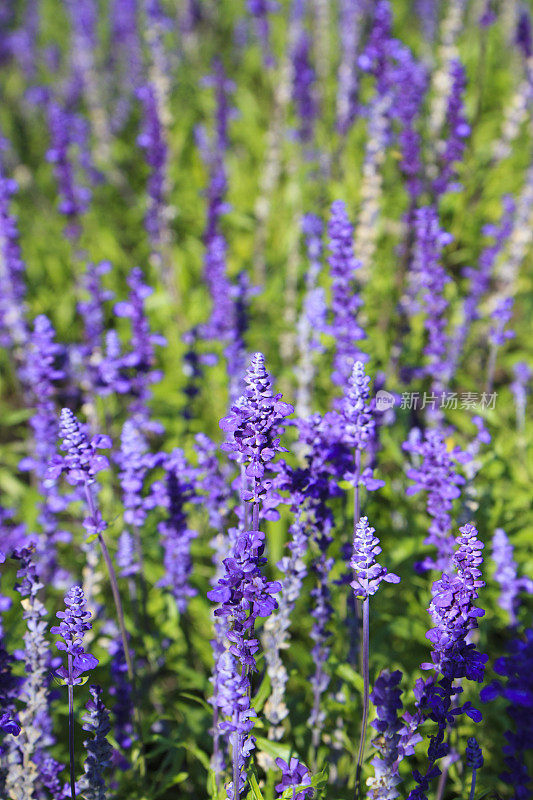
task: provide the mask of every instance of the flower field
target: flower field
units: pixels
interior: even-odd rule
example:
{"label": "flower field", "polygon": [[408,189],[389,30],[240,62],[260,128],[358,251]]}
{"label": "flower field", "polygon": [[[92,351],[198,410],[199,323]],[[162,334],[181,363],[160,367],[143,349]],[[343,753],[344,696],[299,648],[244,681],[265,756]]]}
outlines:
{"label": "flower field", "polygon": [[0,16],[0,800],[453,800],[528,800],[533,797],[533,424],[530,397],[533,375],[533,6],[513,0],[4,0]]}

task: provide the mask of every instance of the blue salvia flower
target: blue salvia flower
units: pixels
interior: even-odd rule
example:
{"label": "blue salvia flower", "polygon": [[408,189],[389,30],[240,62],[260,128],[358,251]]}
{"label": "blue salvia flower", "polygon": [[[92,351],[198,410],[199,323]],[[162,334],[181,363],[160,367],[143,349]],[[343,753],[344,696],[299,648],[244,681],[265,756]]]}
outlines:
{"label": "blue salvia flower", "polygon": [[157,433],[162,433],[162,426],[150,418],[149,403],[151,396],[150,386],[161,379],[161,373],[155,369],[155,346],[162,346],[166,344],[165,337],[152,333],[145,309],[145,302],[154,290],[144,282],[142,271],[137,267],[131,270],[127,280],[130,289],[129,300],[116,303],[114,309],[116,315],[131,320],[131,350],[124,357],[122,363],[128,370],[133,398],[129,410],[129,417],[136,422],[141,430]]}
{"label": "blue salvia flower", "polygon": [[364,600],[370,597],[376,593],[382,581],[390,583],[397,583],[401,580],[396,574],[390,573],[382,566],[377,563],[375,557],[382,552],[378,538],[374,536],[375,529],[368,525],[368,517],[361,517],[356,526],[354,534],[353,553],[350,563],[353,571],[353,580],[350,584],[356,596]]}
{"label": "blue salvia flower", "polygon": [[398,687],[403,674],[398,670],[391,673],[389,670],[383,670],[374,685],[370,698],[376,710],[377,718],[371,723],[378,734],[373,742],[379,753],[371,761],[375,775],[367,780],[367,785],[370,789],[369,796],[372,800],[393,800],[399,796],[398,786],[401,781],[398,768],[402,756],[401,747],[401,735],[402,723],[397,713],[402,709],[401,691]]}
{"label": "blue salvia flower", "polygon": [[458,59],[453,59],[449,65],[451,84],[446,115],[447,136],[444,142],[443,152],[439,154],[439,174],[433,183],[434,192],[438,196],[444,192],[462,188],[453,182],[457,163],[461,161],[466,147],[466,141],[470,134],[470,127],[465,116],[463,96],[466,84],[466,79],[464,67]]}
{"label": "blue salvia flower", "polygon": [[100,434],[88,439],[86,427],[81,425],[70,409],[62,408],[60,416],[60,432],[61,441],[60,448],[66,455],[55,455],[50,460],[47,474],[50,480],[56,480],[63,472],[68,483],[73,486],[90,487],[95,481],[97,473],[108,468],[109,462],[107,458],[96,451],[111,447],[111,440],[109,436]]}
{"label": "blue salvia flower", "polygon": [[483,756],[482,751],[475,737],[470,737],[467,742],[467,746],[465,750],[466,760],[467,765],[472,769],[471,792],[470,790],[469,800],[473,800],[475,795],[476,777],[477,772],[483,765]]}
{"label": "blue salvia flower", "polygon": [[344,0],[340,3],[339,26],[339,34],[341,53],[341,58],[338,69],[336,111],[336,128],[342,136],[347,134],[356,116],[357,110],[358,78],[357,64],[354,56],[357,52],[360,38],[364,12],[364,3],[352,0]]}
{"label": "blue salvia flower", "polygon": [[166,240],[167,236],[167,180],[166,176],[168,152],[164,128],[159,113],[155,87],[151,84],[147,84],[137,89],[137,96],[142,103],[143,111],[142,130],[137,138],[137,142],[144,152],[150,171],[147,188],[148,192],[148,205],[145,216],[145,226],[153,246],[157,253],[161,251],[162,246],[168,244]]}
{"label": "blue salvia flower", "polygon": [[36,317],[25,351],[25,361],[20,370],[20,376],[35,410],[30,422],[33,433],[33,453],[18,464],[20,469],[33,471],[37,479],[37,484],[41,497],[38,520],[43,533],[39,540],[39,550],[40,560],[46,564],[46,573],[42,573],[45,579],[54,574],[56,567],[56,556],[55,545],[57,541],[65,541],[70,536],[62,531],[58,531],[57,513],[65,508],[66,502],[60,496],[55,483],[47,480],[49,462],[55,457],[58,428],[55,400],[58,390],[58,383],[65,377],[65,373],[57,366],[64,354],[64,347],[55,342],[55,331],[49,319],[43,315]]}
{"label": "blue salvia flower", "polygon": [[151,489],[154,502],[165,507],[168,512],[168,518],[159,523],[158,529],[161,536],[164,553],[164,575],[158,584],[169,589],[175,599],[178,610],[182,613],[186,611],[190,598],[196,595],[196,590],[189,584],[192,570],[192,560],[190,552],[191,542],[197,536],[197,532],[188,527],[186,505],[194,500],[194,487],[195,471],[186,461],[183,451],[177,448],[164,458],[163,465],[165,472],[164,483],[157,482]]}
{"label": "blue salvia flower", "polygon": [[83,740],[87,751],[87,757],[84,763],[85,775],[81,782],[82,795],[89,800],[106,800],[106,784],[103,772],[111,766],[113,750],[106,737],[111,730],[109,715],[102,698],[102,690],[100,686],[90,686],[91,698],[86,705],[87,712],[84,717],[83,729],[93,737]]}
{"label": "blue salvia flower", "polygon": [[74,685],[81,682],[80,677],[84,673],[97,667],[98,661],[93,655],[85,652],[83,645],[84,634],[91,629],[91,613],[87,610],[85,596],[80,586],[72,586],[65,595],[64,600],[66,606],[65,611],[59,611],[56,615],[61,621],[58,626],[54,626],[49,630],[52,634],[60,636],[62,640],[56,642],[56,648],[67,653],[69,665],[67,670],[63,665],[56,671],[57,675],[70,685]]}
{"label": "blue salvia flower", "polygon": [[508,646],[506,655],[497,659],[493,667],[497,674],[507,679],[505,685],[499,680],[493,681],[481,690],[480,697],[483,702],[488,702],[500,696],[505,698],[508,703],[506,711],[515,728],[505,732],[506,743],[503,749],[504,755],[505,770],[500,777],[512,789],[517,800],[527,800],[531,795],[531,777],[527,754],[532,750],[533,734],[533,716],[531,712],[533,705],[533,629],[528,628],[522,636],[513,639]]}
{"label": "blue salvia flower", "polygon": [[257,35],[262,49],[264,66],[268,68],[273,66],[275,62],[271,51],[270,36],[270,28],[269,15],[279,10],[280,4],[275,0],[247,0],[246,4],[249,13],[254,19]]}
{"label": "blue salvia flower", "polygon": [[464,678],[478,682],[482,682],[488,657],[478,652],[475,645],[467,642],[468,634],[477,627],[477,619],[486,613],[475,605],[480,590],[485,584],[481,578],[482,550],[484,546],[477,537],[477,529],[468,523],[461,528],[453,558],[454,574],[443,573],[442,578],[434,583],[432,589],[432,600],[428,610],[435,626],[425,635],[433,645],[432,662],[420,665],[424,669],[433,669],[436,678],[427,680],[423,688],[426,715],[436,723],[437,729],[430,739],[428,750],[428,765],[425,773],[413,772],[417,786],[409,793],[408,800],[426,800],[431,782],[440,772],[436,762],[449,753],[449,744],[445,739],[447,729],[454,725],[457,716],[465,714],[477,723],[482,719],[481,713],[468,701],[461,705],[454,703],[454,699],[461,691],[454,681]]}
{"label": "blue salvia flower", "polygon": [[414,566],[419,570],[434,569],[447,570],[450,565],[455,543],[451,530],[451,512],[454,499],[460,497],[461,491],[459,487],[465,483],[465,478],[457,472],[457,463],[463,463],[468,460],[466,455],[457,447],[450,451],[447,446],[443,430],[438,427],[427,429],[423,439],[418,428],[412,431],[409,438],[402,446],[404,450],[420,458],[418,465],[407,468],[406,475],[415,485],[407,487],[406,494],[410,496],[422,490],[427,492],[427,513],[432,518],[425,544],[436,546],[437,553],[435,558],[428,557]]}
{"label": "blue salvia flower", "polygon": [[315,93],[316,73],[311,60],[312,48],[312,40],[308,33],[300,26],[291,54],[293,74],[292,85],[292,96],[299,122],[298,129],[298,138],[303,143],[309,143],[313,140],[314,124],[319,112],[317,100]]}
{"label": "blue salvia flower", "polygon": [[[133,716],[134,710],[131,684],[127,675],[127,666],[122,643],[116,638],[116,630],[109,644],[109,649],[111,657],[111,685],[109,692],[115,701],[112,709],[114,720],[114,732],[115,738],[120,748],[125,751],[129,750],[133,741]],[[116,749],[113,754],[114,761],[122,769],[128,769],[130,764]]]}
{"label": "blue salvia flower", "polygon": [[342,201],[336,201],[332,204],[328,228],[330,255],[328,259],[332,281],[331,296],[331,333],[335,340],[335,350],[333,364],[334,370],[332,376],[333,382],[341,386],[346,385],[356,359],[365,363],[369,356],[360,352],[358,343],[366,336],[357,321],[358,311],[362,303],[355,286],[355,272],[362,265],[354,256],[353,227],[348,218],[345,205]]}
{"label": "blue salvia flower", "polygon": [[295,757],[291,757],[288,763],[281,758],[276,758],[276,765],[282,770],[282,779],[275,787],[279,797],[282,797],[287,790],[292,788],[292,800],[304,800],[313,796],[313,790],[311,786],[311,779],[307,767]]}
{"label": "blue salvia flower", "polygon": [[25,704],[19,713],[20,733],[11,748],[20,754],[20,763],[11,763],[7,772],[6,785],[9,794],[14,797],[32,797],[36,791],[41,778],[40,762],[43,755],[42,747],[47,744],[47,733],[51,726],[48,708],[48,668],[50,656],[45,636],[47,625],[45,620],[46,610],[37,595],[43,587],[34,562],[34,548],[29,547],[16,551],[13,556],[19,561],[17,592],[22,596],[23,616],[26,622],[26,631],[24,635],[24,658],[26,675],[21,685],[19,699]]}
{"label": "blue salvia flower", "polygon": [[8,177],[5,171],[2,155],[5,143],[0,135],[0,278],[2,289],[0,296],[0,343],[7,347],[12,346],[18,349],[26,343],[28,332],[25,317],[26,306],[25,301],[26,288],[24,280],[25,266],[22,256],[19,241],[19,233],[17,220],[11,209],[11,201],[18,188],[16,182]]}
{"label": "blue salvia flower", "polygon": [[496,567],[494,578],[500,586],[501,591],[498,602],[501,608],[508,613],[511,626],[516,626],[518,622],[517,614],[520,603],[519,593],[523,591],[533,595],[533,580],[526,576],[518,577],[517,565],[513,557],[513,547],[507,536],[506,532],[499,527],[494,533],[492,541],[492,558]]}

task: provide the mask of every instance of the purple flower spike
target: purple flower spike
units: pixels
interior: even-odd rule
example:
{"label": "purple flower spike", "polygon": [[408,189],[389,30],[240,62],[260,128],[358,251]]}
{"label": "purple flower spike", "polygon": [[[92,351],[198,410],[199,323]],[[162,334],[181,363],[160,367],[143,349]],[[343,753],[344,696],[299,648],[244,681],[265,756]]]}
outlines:
{"label": "purple flower spike", "polygon": [[398,766],[403,756],[401,748],[401,733],[402,724],[397,712],[402,708],[401,691],[398,687],[403,674],[398,670],[391,673],[385,669],[377,679],[370,697],[376,709],[377,717],[372,724],[378,734],[373,743],[379,753],[371,762],[374,768],[374,776],[368,779],[367,784],[370,788],[369,799],[374,800],[393,800],[398,797],[399,793],[396,788],[401,781],[398,770]]}
{"label": "purple flower spike", "polygon": [[361,265],[354,255],[353,227],[348,218],[345,205],[342,201],[335,201],[331,207],[331,214],[328,226],[331,256],[327,259],[330,266],[332,282],[332,299],[331,303],[332,317],[331,332],[335,339],[334,371],[332,376],[333,382],[343,386],[348,380],[355,360],[366,361],[368,357],[358,349],[358,342],[366,336],[364,332],[357,322],[357,314],[362,302],[355,288],[355,272]]}
{"label": "purple flower spike", "polygon": [[62,408],[60,416],[60,436],[63,440],[59,448],[67,454],[54,456],[49,463],[48,476],[49,480],[56,480],[64,471],[67,482],[74,486],[85,486],[94,483],[95,475],[109,466],[108,460],[105,456],[98,454],[97,450],[111,448],[111,438],[106,435],[97,435],[89,440],[86,430],[86,426],[81,425],[70,409]]}
{"label": "purple flower spike", "polygon": [[482,751],[475,737],[470,737],[467,742],[467,746],[465,752],[467,765],[473,769],[480,769],[484,764]]}
{"label": "purple flower spike", "polygon": [[245,378],[246,386],[244,394],[231,408],[231,413],[220,421],[220,428],[232,437],[222,446],[233,458],[246,467],[246,476],[253,482],[253,491],[244,489],[242,495],[244,500],[257,503],[264,499],[270,484],[264,479],[265,471],[269,468],[277,453],[286,451],[280,444],[280,434],[283,428],[284,419],[294,411],[290,404],[281,401],[282,394],[273,394],[271,378],[265,368],[264,357],[261,353],[256,353],[253,357]]}
{"label": "purple flower spike", "polygon": [[74,685],[81,682],[79,679],[82,674],[95,668],[99,662],[95,657],[85,652],[83,648],[83,634],[92,628],[90,621],[91,615],[86,606],[86,601],[82,588],[74,585],[67,593],[64,598],[66,610],[57,612],[56,616],[61,620],[60,625],[50,628],[51,634],[62,636],[62,641],[56,642],[56,647],[60,650],[65,651],[72,660],[72,669],[68,671],[65,667],[61,667],[55,672],[59,677]]}
{"label": "purple flower spike", "polygon": [[351,584],[356,596],[364,599],[373,595],[377,592],[382,581],[390,583],[400,583],[400,578],[396,574],[387,572],[386,568],[376,563],[375,557],[382,552],[378,538],[374,536],[375,529],[368,525],[368,517],[361,517],[355,528],[353,554],[350,564],[353,570],[354,579]]}
{"label": "purple flower spike", "polygon": [[281,758],[276,758],[276,765],[282,770],[282,778],[280,783],[275,786],[280,798],[288,788],[293,788],[292,800],[304,800],[313,796],[313,790],[311,786],[311,781],[308,768],[295,757],[292,757],[288,763]]}
{"label": "purple flower spike", "polygon": [[518,578],[516,563],[513,558],[513,547],[503,529],[499,528],[494,531],[492,542],[492,558],[496,567],[494,578],[499,585],[501,590],[498,603],[500,607],[508,613],[511,625],[516,626],[518,622],[517,615],[520,603],[519,593],[523,591],[533,595],[533,579],[525,577]]}

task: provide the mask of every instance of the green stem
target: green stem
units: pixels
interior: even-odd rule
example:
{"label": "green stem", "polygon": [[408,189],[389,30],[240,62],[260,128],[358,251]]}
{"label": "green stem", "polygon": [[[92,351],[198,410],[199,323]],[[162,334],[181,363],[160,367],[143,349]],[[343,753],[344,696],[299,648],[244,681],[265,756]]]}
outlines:
{"label": "green stem", "polygon": [[74,729],[73,706],[73,659],[70,653],[68,655],[68,697],[69,719],[69,761],[70,777],[71,799],[75,800],[76,796],[75,766],[74,763]]}
{"label": "green stem", "polygon": [[363,599],[362,608],[363,630],[363,647],[362,651],[364,692],[363,697],[363,710],[361,726],[361,731],[356,770],[355,800],[358,800],[360,792],[360,784],[362,761],[365,743],[369,704],[369,598],[368,596]]}

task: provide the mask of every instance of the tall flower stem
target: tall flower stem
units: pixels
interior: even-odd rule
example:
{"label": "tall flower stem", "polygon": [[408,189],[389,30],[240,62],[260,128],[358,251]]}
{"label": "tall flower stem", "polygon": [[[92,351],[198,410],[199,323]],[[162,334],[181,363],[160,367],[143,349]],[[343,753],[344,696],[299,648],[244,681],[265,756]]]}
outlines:
{"label": "tall flower stem", "polygon": [[[129,647],[122,603],[120,596],[116,574],[108,548],[101,532],[98,531],[97,536],[106,565],[110,582],[120,630],[124,654],[129,678],[132,687],[133,697],[137,697],[136,685],[133,664]],[[141,776],[145,774],[145,767],[142,740],[142,728],[139,707],[135,702],[135,717],[140,749],[139,763]],[[85,483],[84,488],[90,516],[94,519],[96,518],[96,505],[89,484]]]}
{"label": "tall flower stem", "polygon": [[[118,620],[129,677],[133,686],[134,683],[134,672],[127,637],[124,619],[124,614],[118,586],[116,574],[107,546],[101,532],[97,532],[97,536],[106,565],[110,582]],[[87,482],[85,485],[85,493],[89,512],[92,518],[96,518],[96,507],[93,496]]]}
{"label": "tall flower stem", "polygon": [[472,772],[472,776],[471,787],[469,796],[469,800],[474,800],[476,784],[476,780],[477,770],[474,768]]}
{"label": "tall flower stem", "polygon": [[71,654],[68,654],[68,696],[69,718],[69,760],[70,780],[71,796],[72,800],[75,800],[76,796],[75,766],[74,763],[74,730],[73,707],[73,659]]}
{"label": "tall flower stem", "polygon": [[355,796],[356,800],[359,796],[360,792],[360,780],[363,754],[366,736],[366,731],[368,718],[369,702],[369,596],[364,598],[362,605],[363,639],[362,657],[363,689],[363,711],[361,725],[361,730],[356,769],[355,786]]}

